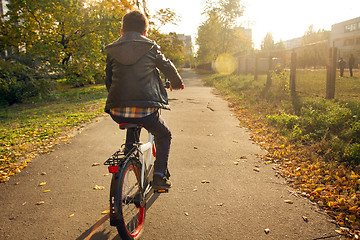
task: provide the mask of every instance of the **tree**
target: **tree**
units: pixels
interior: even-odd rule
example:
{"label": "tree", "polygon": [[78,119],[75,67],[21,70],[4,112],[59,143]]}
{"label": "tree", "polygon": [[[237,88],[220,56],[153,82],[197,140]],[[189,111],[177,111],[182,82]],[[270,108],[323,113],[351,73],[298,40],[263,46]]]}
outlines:
{"label": "tree", "polygon": [[244,28],[238,23],[240,18],[243,14],[243,7],[241,4],[240,0],[220,0],[218,1],[208,1],[203,14],[205,14],[207,18],[203,24],[202,23],[198,29],[198,36],[196,41],[199,47],[197,54],[199,63],[206,63],[214,61],[219,55],[225,53],[232,54],[245,51],[251,49],[251,39],[249,39],[245,33]]}
{"label": "tree", "polygon": [[154,14],[150,18],[150,27],[148,31],[148,37],[156,42],[161,48],[162,53],[170,59],[171,59],[174,64],[178,66],[184,63],[186,56],[186,50],[184,44],[184,42],[179,39],[177,34],[173,32],[166,34],[161,32],[161,28],[168,24],[176,24],[180,19],[178,15],[175,12],[168,8],[164,9],[161,9]]}
{"label": "tree", "polygon": [[103,47],[120,35],[120,25],[121,19],[127,9],[133,6],[125,0],[102,0],[97,1],[77,0],[55,0],[51,1],[43,0],[12,0],[8,6],[9,10],[5,18],[2,19],[0,27],[2,34],[0,40],[2,48],[8,50],[13,56],[30,56],[42,63],[42,67],[49,67],[54,72],[65,73],[68,80],[73,80],[75,85],[81,85],[88,82],[93,82],[95,78],[103,74],[104,58]]}
{"label": "tree", "polygon": [[261,50],[273,50],[275,48],[275,44],[273,36],[271,32],[268,32],[264,38],[261,44]]}

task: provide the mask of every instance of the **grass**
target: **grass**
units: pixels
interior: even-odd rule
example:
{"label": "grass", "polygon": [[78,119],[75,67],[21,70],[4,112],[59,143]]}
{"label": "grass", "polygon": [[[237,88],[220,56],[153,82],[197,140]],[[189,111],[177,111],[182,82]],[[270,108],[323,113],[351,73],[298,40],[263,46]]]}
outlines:
{"label": "grass", "polygon": [[58,144],[62,141],[67,141],[73,128],[91,120],[103,113],[107,92],[104,86],[93,85],[82,88],[68,88],[63,86],[61,90],[53,93],[45,99],[35,99],[24,104],[15,105],[0,109],[0,151],[1,155],[0,162],[0,182],[8,180],[10,176],[18,172],[27,165],[28,162],[38,154],[49,152],[54,145]]}
{"label": "grass", "polygon": [[[307,97],[325,97],[326,93],[326,70],[297,70],[296,75],[296,89],[300,96]],[[339,77],[339,70],[336,75],[337,76],[335,86],[335,98],[340,100],[347,101],[351,101],[355,100],[360,101],[360,72],[356,71],[353,77],[348,76],[347,72],[344,73],[344,77]]]}

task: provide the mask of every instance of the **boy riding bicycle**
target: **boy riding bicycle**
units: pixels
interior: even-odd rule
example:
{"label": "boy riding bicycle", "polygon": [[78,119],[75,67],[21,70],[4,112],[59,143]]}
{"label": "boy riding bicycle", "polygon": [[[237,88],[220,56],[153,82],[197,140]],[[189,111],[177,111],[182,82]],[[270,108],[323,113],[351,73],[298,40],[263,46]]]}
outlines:
{"label": "boy riding bicycle", "polygon": [[[158,69],[160,70],[171,83],[170,89],[183,89],[184,85],[180,76],[174,65],[159,51],[160,47],[153,41],[146,37],[148,26],[148,21],[145,15],[138,11],[131,11],[124,16],[122,22],[121,37],[116,41],[105,47],[107,52],[106,67],[106,76],[105,81],[108,92],[108,95],[105,108],[105,112],[109,113],[113,120],[118,123],[133,123],[140,124],[151,133],[155,136],[156,158],[154,165],[153,189],[167,189],[171,187],[171,183],[166,176],[168,159],[171,141],[171,132],[160,115],[158,109],[169,109],[167,93],[161,80]],[[130,150],[134,141],[134,133],[128,130],[126,138],[125,150]]]}

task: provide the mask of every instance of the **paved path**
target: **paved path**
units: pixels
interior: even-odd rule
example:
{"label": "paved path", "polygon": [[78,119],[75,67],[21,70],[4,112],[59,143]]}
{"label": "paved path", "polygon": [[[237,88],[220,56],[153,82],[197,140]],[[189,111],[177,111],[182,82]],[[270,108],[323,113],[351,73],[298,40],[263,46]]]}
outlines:
{"label": "paved path", "polygon": [[[264,165],[256,155],[265,153],[250,140],[248,130],[239,127],[238,121],[229,109],[226,102],[219,96],[212,94],[211,88],[204,87],[198,77],[190,70],[186,70],[182,72],[186,88],[181,91],[168,92],[172,111],[161,112],[173,133],[173,140],[169,165],[174,186],[168,194],[162,194],[147,211],[144,233],[142,239],[264,239],[339,239],[335,232],[336,227],[324,213],[306,199],[295,195],[292,189],[285,184],[284,180],[275,177],[272,165]],[[86,239],[95,223],[100,226],[90,239],[119,239],[115,228],[109,226],[108,220],[103,223],[98,219],[107,220],[100,213],[108,208],[110,176],[103,176],[108,171],[102,162],[123,143],[124,132],[120,131],[110,118],[106,117],[89,125],[68,143],[56,147],[54,152],[38,157],[22,173],[12,177],[10,181],[0,185],[0,200],[2,208],[0,215],[0,239]],[[92,190],[95,185],[104,186],[106,190]],[[233,163],[243,155],[247,158],[240,159],[238,166]],[[293,204],[284,203],[284,200],[293,200]],[[46,182],[46,186],[37,186],[41,182]],[[307,216],[308,222],[303,221],[302,216]],[[100,166],[92,166],[93,163],[101,163]],[[44,201],[43,205],[35,205],[40,201]],[[265,234],[267,227],[271,232]],[[210,183],[201,183],[206,179]],[[259,167],[259,172],[252,170]],[[43,194],[46,189],[52,190]]]}

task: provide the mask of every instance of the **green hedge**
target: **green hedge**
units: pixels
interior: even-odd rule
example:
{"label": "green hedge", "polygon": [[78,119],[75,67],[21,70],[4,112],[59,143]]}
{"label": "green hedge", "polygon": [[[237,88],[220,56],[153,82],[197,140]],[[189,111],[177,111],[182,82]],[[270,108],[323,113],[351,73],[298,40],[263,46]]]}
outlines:
{"label": "green hedge", "polygon": [[37,97],[47,95],[54,87],[54,82],[50,79],[43,75],[38,71],[34,69],[20,63],[13,61],[8,61],[0,60],[0,105],[11,105],[15,103],[21,103],[33,97]]}

